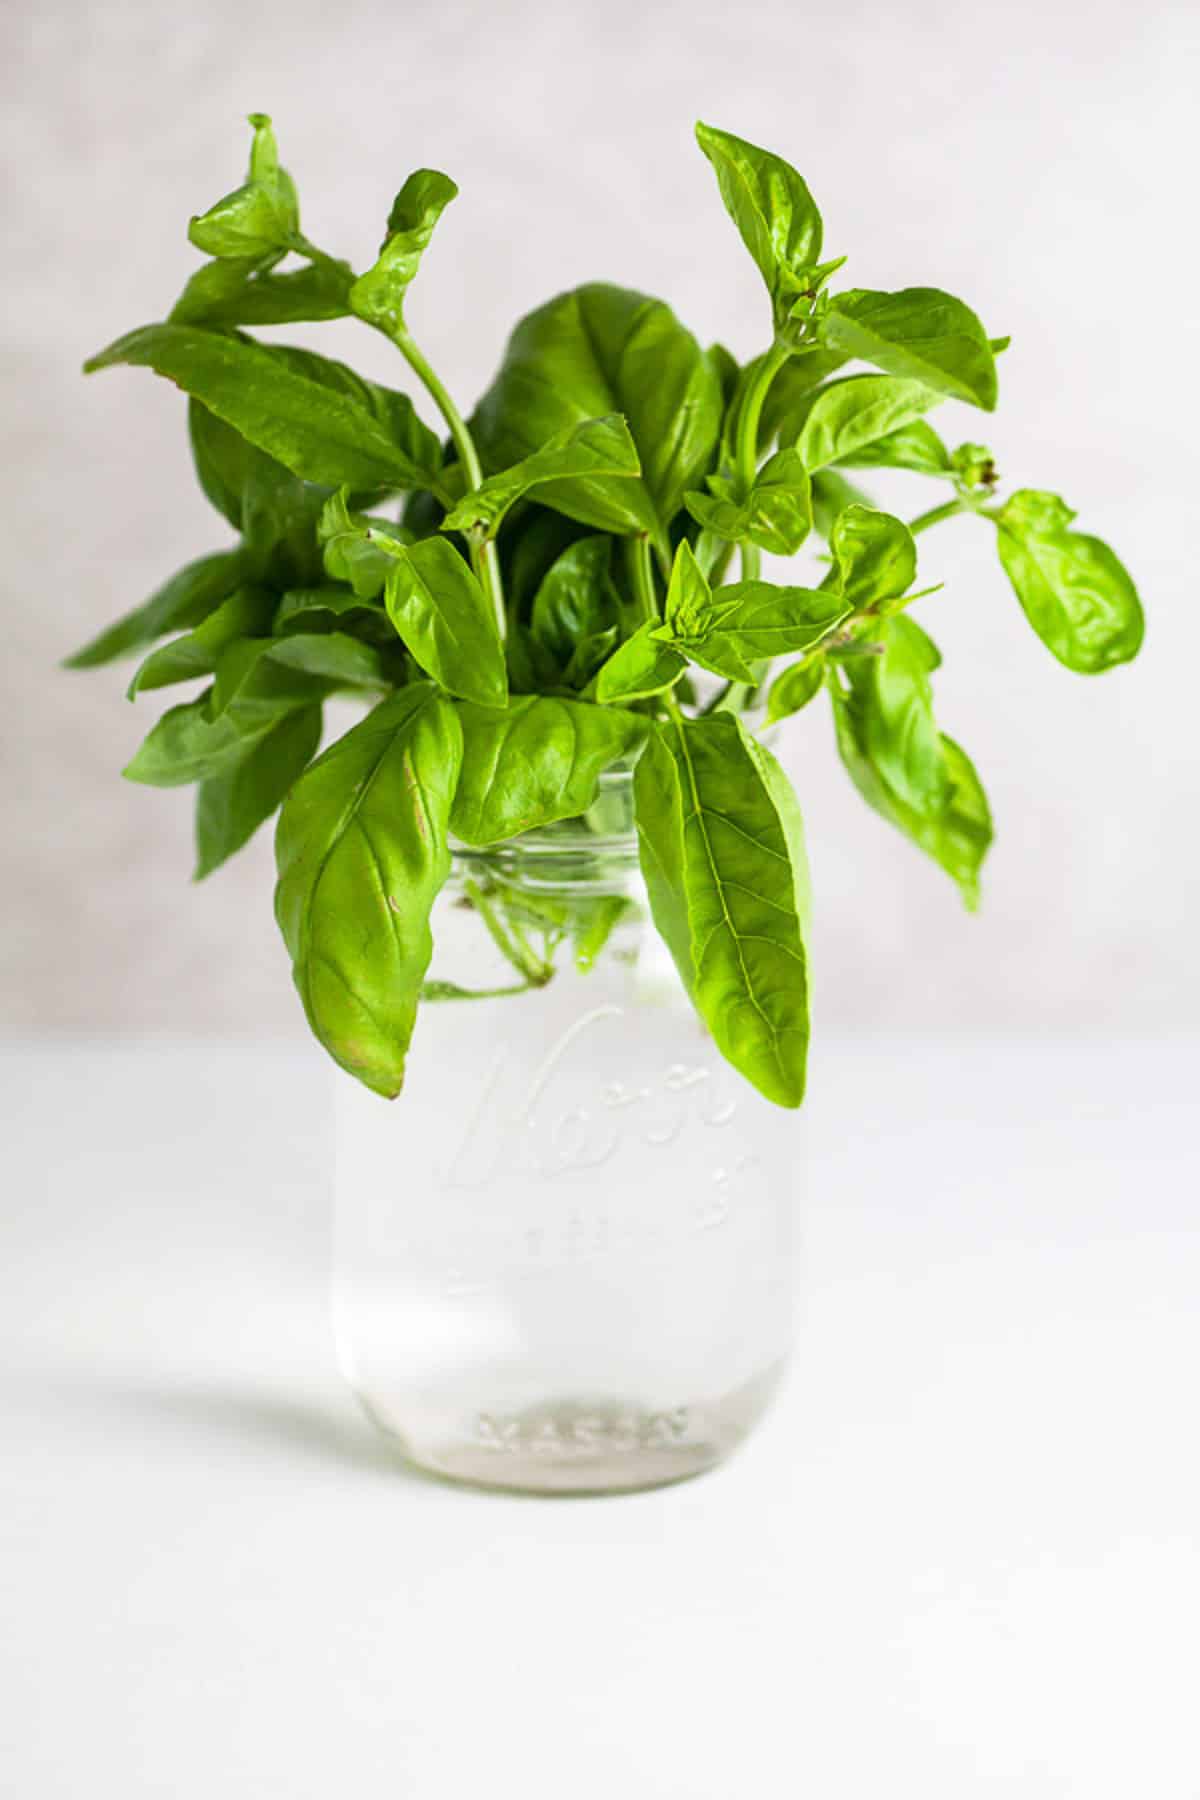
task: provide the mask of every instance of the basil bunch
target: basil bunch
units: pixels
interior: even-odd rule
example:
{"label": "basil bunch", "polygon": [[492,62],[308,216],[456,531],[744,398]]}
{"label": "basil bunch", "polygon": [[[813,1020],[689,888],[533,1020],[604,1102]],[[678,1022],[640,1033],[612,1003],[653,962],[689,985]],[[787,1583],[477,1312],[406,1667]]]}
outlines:
{"label": "basil bunch", "polygon": [[[588,813],[604,770],[633,767],[640,852],[654,920],[722,1054],[772,1102],[800,1104],[808,1041],[808,884],[800,810],[788,781],[747,720],[776,722],[828,694],[841,758],[866,801],[948,871],[972,907],[993,827],[972,761],[936,724],[932,682],[940,654],[906,609],[917,596],[916,535],[955,513],[986,520],[1020,605],[1037,635],[1067,668],[1094,674],[1134,657],[1144,632],[1138,594],[1118,558],[1055,495],[1022,489],[998,504],[992,455],[976,443],[949,448],[925,417],[945,396],[993,410],[998,350],[969,306],[936,288],[831,291],[821,215],[804,181],[783,159],[706,125],[696,135],[770,299],[770,344],[743,366],[720,346],[704,349],[664,302],[601,283],[558,296],[516,326],[494,382],[466,423],[408,329],[405,300],[456,185],[434,170],[412,174],[394,200],[378,259],[361,274],[309,241],[267,117],[256,115],[248,180],[190,223],[190,240],[208,256],[165,320],[124,335],[86,366],[145,365],[185,391],[197,478],[238,542],[195,561],[69,660],[77,668],[144,651],[129,694],[210,676],[202,696],[165,712],[124,773],[151,785],[197,784],[198,876],[217,868],[280,806],[276,911],[311,1028],[341,1066],[384,1095],[397,1093],[431,954],[430,910],[450,866],[450,840],[481,847]],[[342,363],[249,336],[245,328],[352,316],[384,333],[399,350],[445,423],[444,442],[402,393],[365,380]],[[943,484],[948,498],[908,524],[872,506],[845,472],[879,467],[911,470]],[[828,564],[813,587],[764,580],[761,555],[792,556],[815,533]],[[371,710],[315,761],[326,696],[361,693]],[[379,510],[403,493],[402,515]]]}

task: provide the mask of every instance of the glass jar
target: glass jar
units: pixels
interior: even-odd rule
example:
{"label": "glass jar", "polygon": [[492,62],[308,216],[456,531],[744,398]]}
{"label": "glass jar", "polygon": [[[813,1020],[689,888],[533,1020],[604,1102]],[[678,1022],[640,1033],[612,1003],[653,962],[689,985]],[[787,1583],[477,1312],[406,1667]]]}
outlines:
{"label": "glass jar", "polygon": [[680,1479],[715,1465],[743,1440],[775,1392],[789,1346],[793,1292],[792,1219],[800,1121],[763,1100],[721,1060],[685,995],[669,954],[650,922],[638,861],[629,776],[608,775],[589,815],[482,852],[459,850],[432,919],[435,949],[400,1099],[390,1103],[338,1075],[334,1322],[343,1370],[369,1415],[421,1467],[475,1485],[548,1493],[628,1491]]}

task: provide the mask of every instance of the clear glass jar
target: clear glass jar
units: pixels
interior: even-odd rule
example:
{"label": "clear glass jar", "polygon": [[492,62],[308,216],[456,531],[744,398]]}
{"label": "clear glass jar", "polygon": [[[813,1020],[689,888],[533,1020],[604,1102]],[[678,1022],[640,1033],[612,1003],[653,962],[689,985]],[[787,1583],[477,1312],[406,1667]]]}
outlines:
{"label": "clear glass jar", "polygon": [[338,1075],[334,1322],[343,1370],[370,1417],[421,1467],[467,1483],[545,1493],[628,1491],[679,1479],[711,1467],[740,1443],[772,1398],[789,1348],[793,1292],[792,1219],[800,1130],[797,1115],[770,1106],[723,1063],[687,1000],[669,955],[650,923],[638,863],[629,777],[608,776],[589,815],[482,852],[459,851],[433,920],[435,951],[401,1098],[391,1104]]}

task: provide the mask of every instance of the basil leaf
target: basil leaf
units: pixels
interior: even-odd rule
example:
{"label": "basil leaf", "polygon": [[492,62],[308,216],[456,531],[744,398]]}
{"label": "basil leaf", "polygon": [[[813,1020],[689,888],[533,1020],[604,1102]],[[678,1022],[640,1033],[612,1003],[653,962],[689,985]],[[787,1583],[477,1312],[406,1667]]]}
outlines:
{"label": "basil leaf", "polygon": [[269,116],[254,113],[248,118],[254,132],[248,179],[244,185],[222,198],[203,214],[193,217],[188,227],[188,237],[195,246],[211,256],[241,258],[283,253],[293,246],[299,230],[299,213],[295,188],[290,176],[279,166],[277,148]]}
{"label": "basil leaf", "polygon": [[326,502],[317,525],[317,539],[322,548],[325,571],[333,578],[348,583],[359,601],[372,599],[383,592],[389,574],[398,555],[414,541],[412,533],[389,520],[350,512],[346,491],[341,490]]}
{"label": "basil leaf", "polygon": [[894,800],[922,817],[939,816],[944,803],[947,785],[941,738],[935,723],[926,648],[910,621],[900,615],[880,627],[883,655],[863,657],[845,665],[853,700],[856,729],[861,751]]}
{"label": "basil leaf", "polygon": [[811,662],[798,662],[785,669],[773,683],[768,694],[767,723],[771,724],[802,710],[822,688],[825,678],[825,666],[822,657],[817,657]]}
{"label": "basil leaf", "polygon": [[568,659],[563,676],[563,682],[567,687],[580,691],[585,689],[616,646],[619,635],[619,627],[615,624],[602,630],[591,633],[581,638]]}
{"label": "basil leaf", "polygon": [[463,765],[450,820],[452,832],[470,846],[485,846],[538,827],[580,815],[595,801],[600,774],[636,749],[647,732],[646,720],[632,714],[605,710],[585,702],[543,695],[513,698],[502,711],[460,702],[457,711],[462,724],[464,748]]}
{"label": "basil leaf", "polygon": [[[321,698],[326,689],[323,683],[284,669],[261,669],[239,683],[220,706],[215,706],[216,685],[192,702],[170,708],[153,727],[123,773],[129,780],[160,787],[182,786],[226,772],[247,756],[288,711]],[[225,651],[222,663],[231,655]]]}
{"label": "basil leaf", "polygon": [[775,375],[767,391],[760,416],[759,447],[761,451],[778,438],[787,441],[795,438],[806,407],[814,391],[849,360],[845,354],[813,346],[792,354]]}
{"label": "basil leaf", "polygon": [[533,636],[563,665],[569,659],[578,643],[608,629],[614,621],[615,600],[609,570],[612,539],[600,534],[580,539],[564,550],[544,575],[533,599],[530,624]]}
{"label": "basil leaf", "polygon": [[[282,273],[260,269],[257,263],[225,261],[206,265],[191,278],[169,316],[168,322],[194,324],[214,328],[331,320],[349,315],[348,296],[353,272],[318,263]],[[213,278],[218,270],[222,279]]]}
{"label": "basil leaf", "polygon": [[505,659],[496,620],[481,585],[466,562],[445,538],[431,538],[400,550],[389,571],[385,592],[386,609],[402,641],[423,670],[454,694],[485,706],[503,707],[507,691]]}
{"label": "basil leaf", "polygon": [[429,913],[450,869],[446,824],[461,761],[461,730],[455,708],[429,684],[420,683],[384,702],[311,765],[284,800],[276,837],[276,916],[293,964],[293,975],[311,1028],[336,1062],[375,1091],[391,1098],[400,1091],[423,978],[432,954]]}
{"label": "basil leaf", "polygon": [[679,546],[667,596],[664,624],[653,629],[652,638],[672,646],[700,665],[731,680],[754,682],[753,663],[782,654],[811,648],[848,616],[850,609],[838,591],[785,587],[758,580],[728,584],[712,590],[700,571],[686,541]]}
{"label": "basil leaf", "polygon": [[934,476],[953,476],[955,467],[947,447],[934,429],[923,419],[918,418],[842,457],[839,463],[840,467],[894,467]]}
{"label": "basil leaf", "polygon": [[916,578],[917,559],[915,543],[906,525],[888,513],[854,504],[842,509],[831,529],[829,540],[838,587],[849,610],[878,610],[907,593]]}
{"label": "basil leaf", "polygon": [[559,432],[540,449],[513,466],[485,480],[479,487],[465,495],[442,521],[442,531],[476,532],[487,537],[494,536],[509,508],[533,488],[571,478],[631,478],[641,474],[637,451],[625,421],[618,413],[588,420]]}
{"label": "basil leaf", "polygon": [[322,732],[322,709],[312,704],[284,715],[238,764],[224,773],[202,781],[197,790],[195,819],[196,863],[193,879],[202,880],[245,845],[277,808],[315,754]]}
{"label": "basil leaf", "polygon": [[378,649],[344,632],[333,631],[317,633],[295,633],[276,639],[266,640],[268,647],[264,653],[275,663],[309,674],[322,677],[341,686],[360,687],[380,687],[388,685]]}
{"label": "basil leaf", "polygon": [[959,886],[965,906],[974,911],[978,904],[980,868],[992,840],[992,822],[986,797],[970,759],[952,739],[941,734],[944,782],[939,796],[922,809],[910,805],[894,792],[875,763],[865,740],[865,718],[860,689],[845,689],[835,682],[831,684],[838,749],[849,774],[868,804],[913,841],[944,869]]}
{"label": "basil leaf", "polygon": [[198,625],[238,587],[245,572],[245,561],[240,551],[226,551],[203,557],[185,566],[140,606],[110,626],[64,661],[64,667],[80,669],[99,666],[137,649],[170,631]]}
{"label": "basil leaf", "polygon": [[381,600],[360,598],[348,587],[330,585],[288,590],[280,597],[272,627],[277,634],[334,629],[333,620],[346,618],[354,629],[352,616],[358,613],[357,629],[362,630],[369,624],[374,640],[377,623],[389,639],[394,635]]}
{"label": "basil leaf", "polygon": [[682,653],[652,636],[653,626],[647,622],[617,648],[599,670],[594,685],[596,702],[603,704],[648,698],[670,690],[679,680],[686,668],[686,658]]}
{"label": "basil leaf", "polygon": [[426,485],[429,471],[418,466],[371,409],[358,400],[292,371],[273,348],[187,325],[159,324],[142,327],[120,338],[84,365],[87,373],[124,363],[151,368],[195,397],[249,441],[305,480],[354,489]]}
{"label": "basil leaf", "polygon": [[225,648],[238,639],[255,635],[269,626],[275,606],[275,597],[264,589],[248,587],[237,590],[191,632],[153,651],[140,665],[127,688],[127,698],[134,699],[138,693],[211,674]]}
{"label": "basil leaf", "polygon": [[698,143],[715,170],[723,202],[760,271],[769,293],[777,332],[784,327],[795,299],[810,285],[811,273],[820,260],[823,231],[821,216],[803,179],[785,160],[734,135],[700,123],[695,127]]}
{"label": "basil leaf", "polygon": [[[213,685],[207,697],[207,713],[215,725],[228,710],[235,709],[244,717],[259,717],[323,696],[331,684],[270,656],[276,639],[239,639],[223,649],[217,659]],[[280,639],[279,644],[292,643],[293,639]]]}
{"label": "basil leaf", "polygon": [[832,468],[814,474],[812,478],[812,497],[815,529],[828,540],[837,517],[847,506],[860,505],[872,509],[872,502],[863,490]]}
{"label": "basil leaf", "polygon": [[799,809],[777,764],[729,712],[692,720],[678,719],[655,728],[636,768],[635,799],[641,861],[654,922],[666,942],[685,985],[722,1054],[771,1101],[793,1108],[803,1099],[808,1038],[807,874]]}
{"label": "basil leaf", "polygon": [[940,395],[922,383],[894,376],[869,374],[845,377],[819,388],[801,400],[794,413],[780,423],[780,440],[793,442],[810,473],[840,461],[922,415],[939,402]]}
{"label": "basil leaf", "polygon": [[820,340],[831,348],[868,361],[894,375],[918,381],[942,393],[991,411],[997,403],[997,380],[994,357],[987,335],[975,313],[957,298],[933,288],[911,288],[892,293],[856,289],[834,296],[819,323]]}
{"label": "basil leaf", "polygon": [[408,177],[394,200],[388,222],[388,232],[375,265],[356,281],[350,293],[350,307],[361,318],[392,333],[403,329],[403,301],[442,213],[459,192],[455,182],[437,170],[420,169]]}
{"label": "basil leaf", "polygon": [[781,450],[767,460],[759,472],[745,501],[735,500],[728,481],[709,477],[715,498],[691,492],[684,497],[688,512],[705,528],[730,541],[753,544],[770,553],[785,556],[796,553],[812,528],[811,480],[799,454],[794,450]]}
{"label": "basil leaf", "polygon": [[535,452],[555,434],[583,420],[618,411],[625,418],[640,460],[642,477],[615,483],[582,478],[554,483],[541,492],[543,503],[591,527],[623,534],[648,530],[665,551],[667,526],[681,504],[683,494],[705,475],[720,433],[722,404],[719,376],[697,342],[662,301],[599,282],[563,294],[521,320],[509,341],[500,371],[470,422],[486,468],[497,472]]}
{"label": "basil leaf", "polygon": [[999,557],[1031,626],[1063,665],[1079,673],[1099,673],[1135,657],[1144,638],[1144,615],[1135,585],[1115,553],[1100,539],[1068,529],[1076,514],[1057,495],[1025,489],[1015,492],[997,512]]}

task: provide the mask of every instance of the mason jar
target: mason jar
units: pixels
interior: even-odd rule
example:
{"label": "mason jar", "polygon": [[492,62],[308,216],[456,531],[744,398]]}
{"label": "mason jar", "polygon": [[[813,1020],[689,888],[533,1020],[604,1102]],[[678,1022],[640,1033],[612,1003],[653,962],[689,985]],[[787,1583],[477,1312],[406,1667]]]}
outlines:
{"label": "mason jar", "polygon": [[792,1240],[801,1129],[799,1115],[772,1107],[722,1061],[689,1002],[668,951],[651,924],[639,867],[629,776],[608,775],[589,814],[482,851],[457,850],[433,917],[434,952],[400,1099],[389,1103],[338,1074],[334,1308],[338,1351],[346,1376],[371,1419],[421,1468],[479,1486],[547,1493],[631,1491],[684,1478],[716,1465],[746,1437],[776,1391],[788,1351],[794,1288]]}

